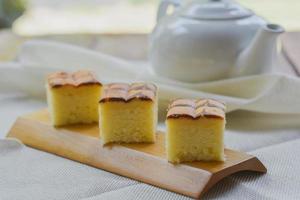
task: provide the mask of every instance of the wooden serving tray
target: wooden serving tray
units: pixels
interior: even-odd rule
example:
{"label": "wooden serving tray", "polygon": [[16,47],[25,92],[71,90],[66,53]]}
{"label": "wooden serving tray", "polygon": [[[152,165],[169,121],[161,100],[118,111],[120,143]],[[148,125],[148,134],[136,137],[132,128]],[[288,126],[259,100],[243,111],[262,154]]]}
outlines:
{"label": "wooden serving tray", "polygon": [[31,114],[19,117],[9,132],[7,136],[19,139],[25,144],[31,147],[48,152],[101,169],[134,179],[143,182],[165,189],[195,198],[200,198],[201,195],[207,191],[216,183],[225,177],[236,172],[245,170],[261,172],[265,173],[267,171],[263,164],[254,156],[225,148],[226,162],[194,162],[176,165],[166,162],[164,144],[165,143],[164,134],[159,132],[157,134],[157,140],[155,144],[130,144],[120,145],[116,144],[103,147],[99,140],[98,125],[78,125],[55,128],[50,124],[47,110],[43,110]]}

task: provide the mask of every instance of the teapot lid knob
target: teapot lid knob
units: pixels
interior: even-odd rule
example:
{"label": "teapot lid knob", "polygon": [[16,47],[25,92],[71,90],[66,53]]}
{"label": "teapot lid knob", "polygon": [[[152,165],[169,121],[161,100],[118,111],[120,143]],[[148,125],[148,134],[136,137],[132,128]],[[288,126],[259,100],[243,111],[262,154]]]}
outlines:
{"label": "teapot lid knob", "polygon": [[181,16],[188,18],[190,18],[202,20],[214,20],[235,19],[244,18],[253,15],[253,12],[248,9],[247,9],[236,3],[226,0],[208,0],[205,2],[199,3],[198,1],[194,1],[184,7],[182,11]]}

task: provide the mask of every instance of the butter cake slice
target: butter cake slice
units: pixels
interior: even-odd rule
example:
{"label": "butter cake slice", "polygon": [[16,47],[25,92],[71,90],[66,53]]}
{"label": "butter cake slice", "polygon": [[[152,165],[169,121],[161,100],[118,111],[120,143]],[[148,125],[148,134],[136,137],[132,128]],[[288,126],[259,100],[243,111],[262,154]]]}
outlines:
{"label": "butter cake slice", "polygon": [[157,89],[154,84],[146,83],[135,83],[131,84],[119,83],[115,83],[103,86],[103,93],[99,105],[99,122],[100,134],[103,144],[114,142],[120,143],[145,142],[154,142],[155,140],[157,120]]}
{"label": "butter cake slice", "polygon": [[84,123],[89,123],[98,122],[99,117],[98,112],[98,102],[100,98],[102,85],[96,78],[94,74],[89,71],[85,70],[81,70],[73,73],[61,72],[56,72],[48,75],[47,80],[47,98],[48,106],[52,123],[55,126],[59,126],[71,124]]}
{"label": "butter cake slice", "polygon": [[209,99],[191,100],[193,99],[177,99],[170,104],[168,110],[166,123],[167,127],[166,147],[167,151],[167,160],[173,163],[178,163],[188,161],[224,161],[224,141],[223,137],[225,126],[225,105],[222,103],[215,100]]}

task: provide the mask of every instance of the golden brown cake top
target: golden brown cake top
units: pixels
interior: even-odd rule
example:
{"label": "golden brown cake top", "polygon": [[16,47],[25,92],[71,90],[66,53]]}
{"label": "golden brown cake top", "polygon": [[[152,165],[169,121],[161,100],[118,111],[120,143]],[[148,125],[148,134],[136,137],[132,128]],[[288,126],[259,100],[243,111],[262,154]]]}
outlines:
{"label": "golden brown cake top", "polygon": [[121,83],[113,83],[104,86],[102,96],[100,100],[100,103],[102,103],[110,101],[119,101],[128,102],[133,99],[147,100],[154,101],[155,101],[156,97],[156,93],[157,89],[155,85],[150,83],[135,83],[131,84]]}
{"label": "golden brown cake top", "polygon": [[211,99],[201,99],[197,100],[189,99],[176,99],[170,104],[168,109],[167,118],[191,118],[196,119],[201,117],[205,117],[220,118],[225,119],[225,110],[226,108],[224,103]]}
{"label": "golden brown cake top", "polygon": [[91,72],[87,70],[80,70],[73,73],[69,73],[61,71],[59,72],[55,72],[48,75],[47,80],[50,87],[55,88],[63,86],[68,85],[72,86],[77,87],[84,85],[91,85],[95,84],[100,85],[102,84],[97,80],[95,75]]}

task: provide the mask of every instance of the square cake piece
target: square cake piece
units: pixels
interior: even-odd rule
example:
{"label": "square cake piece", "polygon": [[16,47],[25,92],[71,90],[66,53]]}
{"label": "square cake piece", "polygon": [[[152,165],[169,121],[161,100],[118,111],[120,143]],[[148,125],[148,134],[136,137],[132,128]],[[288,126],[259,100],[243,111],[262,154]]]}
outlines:
{"label": "square cake piece", "polygon": [[224,142],[223,135],[225,127],[225,106],[223,103],[210,99],[190,100],[192,99],[177,99],[170,104],[168,110],[166,123],[167,127],[166,147],[168,162],[177,163],[188,161],[224,161]]}
{"label": "square cake piece", "polygon": [[96,78],[94,74],[89,71],[83,70],[72,73],[62,72],[58,72],[48,75],[47,80],[47,96],[48,106],[52,123],[55,126],[59,126],[71,124],[84,123],[89,123],[98,122],[99,117],[98,112],[98,102],[100,98],[102,85]]}
{"label": "square cake piece", "polygon": [[135,83],[131,84],[119,83],[114,83],[103,86],[103,91],[101,99],[99,103],[99,122],[100,134],[103,144],[114,142],[120,143],[147,142],[155,142],[157,119],[157,89],[154,84],[146,83]]}

